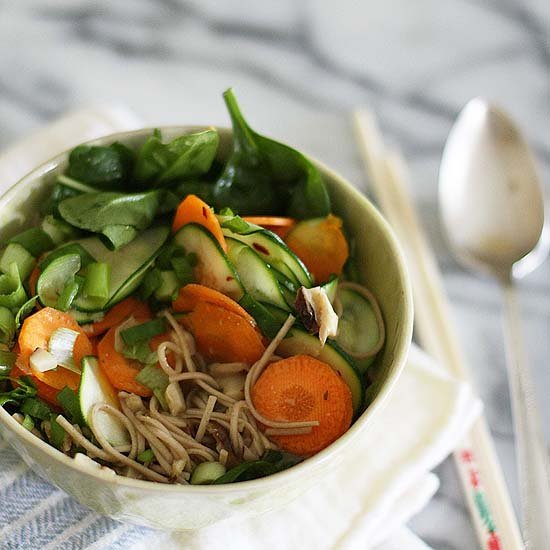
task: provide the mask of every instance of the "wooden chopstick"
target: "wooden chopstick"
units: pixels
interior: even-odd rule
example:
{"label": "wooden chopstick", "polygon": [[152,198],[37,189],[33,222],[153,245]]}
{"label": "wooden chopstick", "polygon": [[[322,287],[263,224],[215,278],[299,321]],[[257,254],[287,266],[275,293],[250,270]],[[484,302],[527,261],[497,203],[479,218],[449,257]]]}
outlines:
{"label": "wooden chopstick", "polygon": [[[385,146],[374,115],[366,110],[358,110],[353,115],[359,148],[378,204],[393,228],[404,252],[412,283],[415,309],[415,325],[422,347],[454,376],[467,381],[473,386],[473,379],[467,367],[452,325],[441,275],[435,257],[417,216],[407,185],[408,178],[405,161],[397,152],[389,150]],[[485,416],[481,414],[453,454],[454,459],[481,549],[514,550],[523,548],[522,539]]]}

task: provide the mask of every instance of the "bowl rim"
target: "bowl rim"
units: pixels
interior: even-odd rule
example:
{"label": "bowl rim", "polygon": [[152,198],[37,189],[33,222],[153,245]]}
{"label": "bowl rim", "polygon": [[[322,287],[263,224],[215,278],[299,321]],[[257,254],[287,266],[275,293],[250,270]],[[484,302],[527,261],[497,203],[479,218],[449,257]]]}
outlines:
{"label": "bowl rim", "polygon": [[[404,368],[412,339],[413,321],[413,307],[412,290],[404,255],[390,225],[370,200],[345,178],[314,157],[304,153],[323,173],[352,194],[356,203],[360,203],[384,232],[396,264],[399,277],[403,284],[404,318],[401,319],[402,337],[396,343],[393,361],[393,371],[372,402],[355,421],[345,433],[323,450],[286,470],[261,478],[235,483],[215,485],[167,484],[153,481],[136,479],[111,473],[107,470],[76,461],[30,432],[17,422],[4,408],[0,405],[0,421],[18,438],[46,453],[52,459],[81,474],[94,477],[113,486],[152,492],[188,493],[213,495],[222,493],[226,494],[265,489],[274,485],[284,485],[330,461],[341,452],[342,448],[353,443],[354,437],[360,433],[378,410],[382,407]],[[224,134],[233,134],[229,127],[207,125],[164,125],[112,133],[79,143],[58,153],[36,167],[21,178],[0,196],[0,205],[19,193],[19,188],[30,182],[38,180],[54,169],[67,158],[69,152],[78,145],[102,144],[111,141],[122,141],[150,134],[155,129],[185,133],[202,129],[213,128]],[[7,442],[11,445],[11,439],[4,437]]]}

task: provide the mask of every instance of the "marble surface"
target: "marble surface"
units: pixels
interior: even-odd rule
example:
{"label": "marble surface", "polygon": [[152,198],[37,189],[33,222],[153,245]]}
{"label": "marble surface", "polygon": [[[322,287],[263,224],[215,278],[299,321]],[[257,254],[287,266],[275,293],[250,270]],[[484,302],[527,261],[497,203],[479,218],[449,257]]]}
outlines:
{"label": "marble surface", "polygon": [[[350,109],[366,104],[378,113],[386,137],[403,151],[410,165],[415,199],[440,261],[458,332],[479,387],[516,506],[517,502],[510,406],[508,399],[500,320],[501,298],[494,282],[465,272],[450,256],[439,227],[436,205],[437,170],[443,144],[455,115],[468,99],[479,94],[497,101],[515,117],[535,149],[547,194],[550,190],[550,3],[539,0],[411,0],[316,2],[232,0],[228,1],[137,0],[130,2],[59,0],[0,2],[0,148],[66,111],[91,104],[120,103],[133,109],[147,124],[180,123],[228,124],[220,93],[232,84],[248,117],[257,129],[293,144],[319,158],[369,192],[351,132]],[[409,525],[435,549],[469,550],[477,547],[451,461],[447,461],[437,470],[442,486],[433,500]],[[550,262],[521,282],[521,296],[528,347],[542,405],[547,438],[550,442],[550,371],[547,359],[550,354]]]}

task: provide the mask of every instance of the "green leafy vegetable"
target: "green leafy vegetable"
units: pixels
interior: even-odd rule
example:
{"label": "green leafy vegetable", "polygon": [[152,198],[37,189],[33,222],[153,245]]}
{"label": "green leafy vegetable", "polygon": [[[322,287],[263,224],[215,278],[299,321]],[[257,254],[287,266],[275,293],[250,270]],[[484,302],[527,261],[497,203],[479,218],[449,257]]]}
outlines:
{"label": "green leafy vegetable", "polygon": [[57,395],[56,398],[58,402],[61,406],[71,421],[81,426],[85,426],[86,422],[82,415],[77,393],[66,385]]}
{"label": "green leafy vegetable", "polygon": [[64,220],[76,227],[104,235],[115,249],[120,247],[134,239],[140,231],[150,226],[157,212],[161,195],[159,191],[152,191],[143,193],[125,194],[113,192],[90,193],[67,199],[60,203],[59,211]]}
{"label": "green leafy vegetable", "polygon": [[203,175],[210,169],[218,148],[219,138],[216,129],[210,129],[205,131],[189,134],[179,137],[168,143],[162,143],[161,138],[156,135],[151,136],[144,144],[138,153],[135,169],[135,179],[143,185],[147,184],[160,185],[176,180],[188,179]]}
{"label": "green leafy vegetable", "polygon": [[20,277],[18,268],[16,263],[12,262],[9,267],[9,272],[4,274],[0,275],[0,306],[12,309],[18,308],[27,301],[27,296]]}
{"label": "green leafy vegetable", "polygon": [[232,120],[233,130],[233,152],[227,163],[224,171],[215,184],[213,191],[214,205],[218,208],[229,206],[241,215],[256,214],[287,215],[298,218],[325,217],[330,211],[330,199],[326,188],[319,172],[305,156],[290,147],[259,135],[250,128],[241,113],[233,92],[230,88],[223,95]]}
{"label": "green leafy vegetable", "polygon": [[164,333],[166,329],[166,322],[164,318],[159,317],[150,321],[122,330],[120,334],[125,344],[130,345],[135,344],[144,340],[148,341],[155,336]]}
{"label": "green leafy vegetable", "polygon": [[37,257],[54,247],[54,244],[50,236],[39,227],[33,227],[11,238],[8,242],[18,244],[24,247],[32,256]]}
{"label": "green leafy vegetable", "polygon": [[23,401],[20,409],[21,413],[25,414],[37,419],[42,420],[46,420],[50,418],[52,411],[50,407],[45,403],[41,400],[33,397],[29,397]]}
{"label": "green leafy vegetable", "polygon": [[302,458],[292,454],[279,451],[267,451],[261,460],[244,462],[233,468],[217,479],[212,483],[217,484],[223,484],[251,480],[267,476],[287,469],[303,460]]}
{"label": "green leafy vegetable", "polygon": [[4,375],[0,375],[0,380],[7,380],[16,384],[14,388],[8,391],[0,392],[0,406],[10,403],[19,404],[27,398],[36,396],[37,391],[36,387],[29,376],[22,376],[16,379],[10,377],[6,374]]}
{"label": "green leafy vegetable", "polygon": [[69,157],[69,165],[67,173],[70,177],[99,188],[108,189],[123,189],[130,180],[134,159],[134,153],[127,147],[120,143],[114,143],[109,146],[99,146],[81,145],[72,150]]}
{"label": "green leafy vegetable", "polygon": [[165,391],[169,383],[168,377],[158,366],[149,365],[146,366],[136,375],[135,380],[145,386],[153,390],[159,389],[160,390]]}
{"label": "green leafy vegetable", "polygon": [[16,330],[16,325],[14,316],[10,309],[4,307],[0,307],[0,343],[5,344],[11,343],[14,337]]}

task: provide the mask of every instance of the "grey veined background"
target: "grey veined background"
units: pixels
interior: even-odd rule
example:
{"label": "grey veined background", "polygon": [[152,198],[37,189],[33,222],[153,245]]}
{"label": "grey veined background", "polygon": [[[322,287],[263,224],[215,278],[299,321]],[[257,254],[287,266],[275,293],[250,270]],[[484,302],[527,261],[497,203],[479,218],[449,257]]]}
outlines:
{"label": "grey veined background", "polygon": [[[436,207],[437,170],[444,141],[456,114],[469,98],[480,95],[493,99],[513,115],[535,150],[546,191],[550,194],[550,2],[530,0],[409,0],[316,2],[232,0],[223,2],[163,0],[105,1],[50,0],[41,2],[0,0],[0,149],[64,112],[84,106],[117,103],[133,109],[147,125],[190,123],[229,124],[220,92],[233,85],[247,116],[256,129],[293,144],[335,168],[365,191],[368,187],[354,144],[349,113],[356,106],[367,105],[378,113],[386,138],[401,149],[410,164],[414,196],[440,261],[461,340],[480,389],[505,472],[517,504],[510,409],[506,381],[500,321],[500,297],[494,282],[467,273],[452,260],[440,233]],[[521,283],[521,298],[530,359],[534,368],[549,442],[550,433],[550,367],[550,266],[548,262]],[[448,461],[437,470],[443,483],[433,502],[410,523],[413,530],[437,549],[470,550],[476,545],[452,465]]]}

